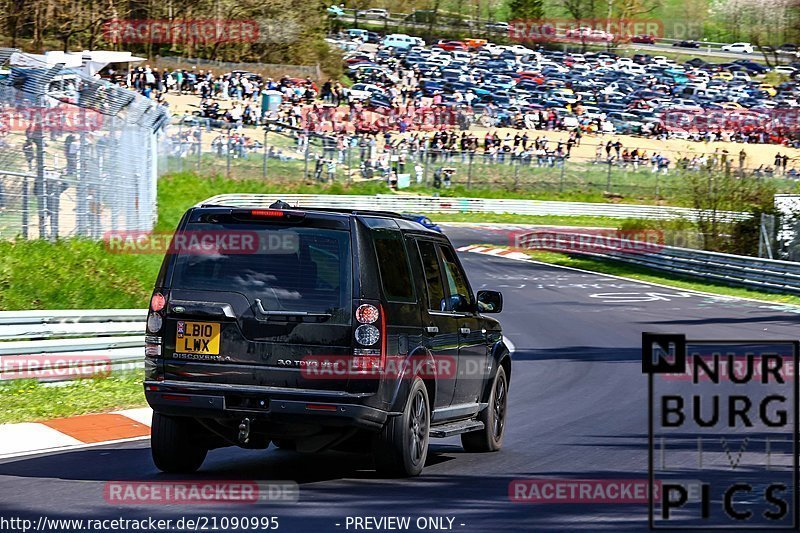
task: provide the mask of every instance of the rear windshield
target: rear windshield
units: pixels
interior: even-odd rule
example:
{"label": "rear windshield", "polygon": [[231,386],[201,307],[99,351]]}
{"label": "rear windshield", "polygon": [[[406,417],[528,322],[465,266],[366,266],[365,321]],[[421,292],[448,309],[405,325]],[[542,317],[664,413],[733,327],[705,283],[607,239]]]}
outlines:
{"label": "rear windshield", "polygon": [[[192,223],[175,238],[188,245],[175,247],[177,253],[171,285],[176,289],[225,291],[241,293],[257,308],[255,300],[259,299],[264,310],[331,313],[331,322],[349,323],[352,294],[350,233],[346,231],[320,228],[305,228],[270,225]],[[201,237],[216,244],[199,252],[190,245]],[[227,236],[228,241],[220,240]]]}

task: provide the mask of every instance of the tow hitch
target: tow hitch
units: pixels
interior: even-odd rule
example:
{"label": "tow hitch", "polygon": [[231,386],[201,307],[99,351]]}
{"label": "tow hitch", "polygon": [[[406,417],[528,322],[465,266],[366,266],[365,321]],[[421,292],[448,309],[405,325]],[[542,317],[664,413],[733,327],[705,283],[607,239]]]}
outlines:
{"label": "tow hitch", "polygon": [[238,441],[243,444],[247,444],[249,442],[250,430],[250,422],[251,422],[249,418],[244,418],[241,422],[239,426]]}

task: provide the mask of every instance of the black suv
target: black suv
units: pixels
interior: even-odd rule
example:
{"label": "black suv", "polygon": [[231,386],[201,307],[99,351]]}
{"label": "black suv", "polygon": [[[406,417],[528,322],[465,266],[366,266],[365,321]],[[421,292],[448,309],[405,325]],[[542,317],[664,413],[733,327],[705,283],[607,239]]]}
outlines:
{"label": "black suv", "polygon": [[156,467],[167,472],[191,472],[199,468],[210,449],[234,445],[246,448],[267,448],[270,444],[307,453],[330,449],[373,453],[377,469],[385,475],[418,475],[424,466],[430,438],[459,435],[467,452],[494,452],[502,446],[512,362],[497,321],[482,314],[502,311],[502,294],[494,291],[479,291],[474,295],[453,247],[445,236],[392,212],[291,208],[255,195],[222,195],[192,208],[183,216],[158,276],[147,320],[145,393],[154,412],[150,447]]}

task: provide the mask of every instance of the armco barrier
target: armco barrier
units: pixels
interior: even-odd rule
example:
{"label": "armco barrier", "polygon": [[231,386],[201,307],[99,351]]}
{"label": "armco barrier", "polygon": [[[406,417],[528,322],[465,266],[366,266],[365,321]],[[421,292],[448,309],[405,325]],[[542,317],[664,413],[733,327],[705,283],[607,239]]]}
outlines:
{"label": "armco barrier", "polygon": [[[599,240],[596,235],[562,232],[546,232],[546,247],[537,241],[537,231],[516,236],[516,243],[519,248],[540,249],[557,249],[564,252],[611,259],[668,272],[734,285],[769,291],[800,294],[800,264],[791,262],[704,251],[645,243],[638,243],[604,236]],[[590,247],[576,246],[582,239],[592,243]]]}
{"label": "armco barrier", "polygon": [[[138,309],[102,309],[92,310],[0,311],[0,380],[4,378],[4,369],[17,367],[8,359],[13,357],[50,356],[56,361],[59,355],[97,355],[109,359],[111,370],[144,366],[144,338],[146,311]],[[55,371],[62,369],[55,363],[48,361],[49,368]],[[58,381],[58,378],[47,378],[48,381]]]}
{"label": "armco barrier", "polygon": [[[200,204],[226,205],[234,207],[267,207],[279,199],[295,207],[312,207],[360,210],[380,210],[410,213],[488,213],[545,216],[551,215],[564,216],[590,216],[634,219],[649,219],[662,220],[683,218],[695,221],[702,212],[691,208],[650,205],[592,203],[505,199],[419,196],[410,195],[293,195],[224,194],[205,200]],[[728,222],[748,219],[750,214],[726,211],[717,213],[718,221]]]}

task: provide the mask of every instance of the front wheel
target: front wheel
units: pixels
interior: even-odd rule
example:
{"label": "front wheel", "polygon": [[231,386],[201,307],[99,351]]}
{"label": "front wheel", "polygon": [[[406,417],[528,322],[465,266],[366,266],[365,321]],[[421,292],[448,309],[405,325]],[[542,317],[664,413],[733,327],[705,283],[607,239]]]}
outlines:
{"label": "front wheel", "polygon": [[398,416],[391,417],[376,438],[372,448],[376,467],[379,473],[393,477],[405,477],[419,475],[424,467],[428,451],[430,423],[430,408],[428,395],[424,383],[420,378],[416,378],[409,393],[403,413]]}
{"label": "front wheel", "polygon": [[484,422],[484,430],[461,434],[462,447],[468,452],[492,452],[501,449],[503,441],[507,409],[508,381],[504,368],[500,365],[494,380],[488,406],[480,413],[478,420]]}

